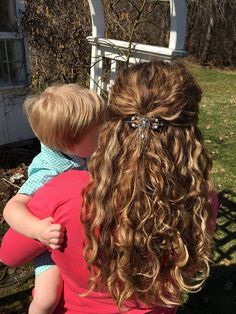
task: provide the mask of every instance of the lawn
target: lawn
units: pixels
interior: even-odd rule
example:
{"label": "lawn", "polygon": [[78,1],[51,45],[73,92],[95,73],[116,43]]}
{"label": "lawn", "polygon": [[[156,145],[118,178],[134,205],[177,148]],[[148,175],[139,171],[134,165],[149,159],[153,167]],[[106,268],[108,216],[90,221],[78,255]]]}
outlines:
{"label": "lawn", "polygon": [[209,69],[194,65],[188,65],[191,71],[203,89],[203,96],[199,124],[204,135],[206,145],[213,159],[212,180],[219,196],[220,204],[220,208],[218,213],[217,226],[215,237],[216,246],[214,264],[211,275],[200,293],[188,296],[188,300],[178,312],[178,314],[231,314],[236,313],[236,159],[235,161],[236,152],[236,72],[213,69]]}
{"label": "lawn", "polygon": [[[178,310],[178,314],[231,314],[236,313],[236,182],[236,166],[235,162],[236,148],[236,92],[236,72],[203,68],[199,66],[189,64],[188,66],[202,88],[204,95],[202,100],[200,118],[199,124],[203,132],[208,149],[212,156],[214,163],[212,174],[212,180],[219,196],[220,206],[217,223],[215,258],[215,263],[212,269],[211,275],[201,292],[188,296],[184,306]],[[23,268],[14,270],[13,272],[25,275],[27,279],[11,291],[12,296],[5,296],[6,288],[1,287],[1,277],[4,277],[5,267],[0,274],[0,297],[1,303],[0,310],[1,314],[14,313],[26,313],[25,304],[30,294],[29,288],[32,286],[32,270],[30,266],[27,273]],[[19,166],[21,170],[23,160],[19,157],[19,164],[14,166],[13,172]],[[0,233],[6,229],[5,224],[0,224]],[[1,177],[5,172],[0,169]],[[3,152],[0,147],[0,157]],[[28,292],[18,292],[25,289]],[[30,275],[28,281],[27,274]]]}

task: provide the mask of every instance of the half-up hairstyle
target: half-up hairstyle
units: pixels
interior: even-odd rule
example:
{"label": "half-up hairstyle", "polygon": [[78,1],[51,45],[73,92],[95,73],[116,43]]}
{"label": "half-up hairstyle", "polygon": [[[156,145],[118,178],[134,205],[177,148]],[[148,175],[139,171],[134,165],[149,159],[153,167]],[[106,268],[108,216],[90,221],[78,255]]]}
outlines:
{"label": "half-up hairstyle", "polygon": [[[201,133],[197,125],[199,108],[202,91],[191,75],[183,65],[155,61],[147,63],[141,63],[126,69],[119,75],[112,89],[109,101],[107,121],[100,134],[98,148],[89,162],[90,181],[84,192],[84,200],[82,216],[86,237],[84,248],[84,255],[90,272],[89,291],[105,286],[111,294],[120,309],[128,299],[152,306],[160,305],[170,307],[182,304],[182,291],[193,292],[198,291],[209,274],[209,264],[212,252],[212,234],[209,224],[211,212],[208,177],[212,165],[204,145]],[[145,138],[140,137],[139,128],[134,128],[126,120],[132,117],[144,117],[151,120],[157,117],[165,125],[162,130],[145,129]]]}

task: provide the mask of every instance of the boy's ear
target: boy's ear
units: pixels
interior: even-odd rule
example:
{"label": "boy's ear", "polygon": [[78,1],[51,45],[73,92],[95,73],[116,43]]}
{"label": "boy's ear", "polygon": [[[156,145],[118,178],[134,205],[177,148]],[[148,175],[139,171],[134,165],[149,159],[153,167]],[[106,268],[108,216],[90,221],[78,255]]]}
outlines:
{"label": "boy's ear", "polygon": [[63,150],[63,153],[68,154],[72,153],[70,152],[74,150],[74,144],[69,144],[71,145],[67,145]]}

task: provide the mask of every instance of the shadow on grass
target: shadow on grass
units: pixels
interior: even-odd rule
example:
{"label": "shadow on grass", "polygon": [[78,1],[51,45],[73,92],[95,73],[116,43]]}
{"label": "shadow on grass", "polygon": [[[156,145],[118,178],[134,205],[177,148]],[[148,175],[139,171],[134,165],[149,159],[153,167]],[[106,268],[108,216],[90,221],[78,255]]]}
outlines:
{"label": "shadow on grass", "polygon": [[27,314],[30,301],[31,301],[31,291],[32,289],[31,288],[24,291],[17,293],[17,295],[14,294],[7,297],[1,300],[0,305],[0,313],[3,314]]}
{"label": "shadow on grass", "polygon": [[[219,193],[218,197],[219,199],[220,207],[218,211],[217,222],[217,231],[215,236],[216,250],[215,248],[216,254],[215,263],[218,264],[222,262],[222,261],[226,261],[231,262],[233,254],[236,254],[236,203],[232,200],[236,198],[236,194],[229,190],[224,190]],[[235,257],[234,263],[236,263],[236,256]]]}
{"label": "shadow on grass", "polygon": [[178,310],[177,314],[232,314],[236,313],[236,264],[229,266],[223,266],[225,265],[216,266],[212,269],[212,273],[210,277],[207,281],[203,289],[199,293],[190,295],[187,302],[183,307]]}
{"label": "shadow on grass", "polygon": [[228,190],[223,190],[218,194],[220,206],[218,211],[217,226],[217,230],[215,236],[215,266],[212,267],[211,274],[202,290],[196,294],[192,294],[188,296],[188,301],[178,310],[177,314],[232,314],[236,313],[236,203],[232,200],[236,198],[236,194]]}

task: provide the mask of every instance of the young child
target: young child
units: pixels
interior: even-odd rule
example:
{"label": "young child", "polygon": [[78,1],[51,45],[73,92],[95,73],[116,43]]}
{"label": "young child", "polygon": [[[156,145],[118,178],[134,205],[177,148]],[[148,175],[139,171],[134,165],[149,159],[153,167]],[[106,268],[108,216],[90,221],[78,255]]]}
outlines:
{"label": "young child", "polygon": [[[5,219],[10,226],[18,232],[30,238],[36,239],[53,249],[59,249],[64,239],[64,229],[62,225],[54,223],[51,217],[41,220],[31,214],[26,205],[31,198],[40,187],[57,175],[70,169],[86,169],[86,158],[92,154],[96,146],[99,125],[103,122],[104,104],[101,98],[94,92],[74,84],[55,86],[47,88],[41,95],[31,97],[26,100],[24,107],[31,126],[35,134],[41,142],[41,151],[33,160],[28,170],[28,178],[18,192],[7,204],[3,213]],[[63,285],[59,270],[54,264],[50,257],[49,252],[40,254],[35,260],[35,282],[34,297],[29,309],[29,314],[37,314],[52,313],[60,298]]]}

